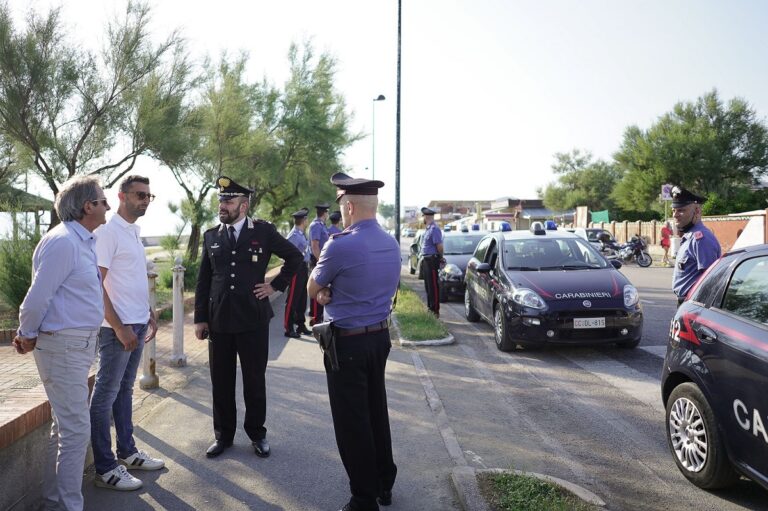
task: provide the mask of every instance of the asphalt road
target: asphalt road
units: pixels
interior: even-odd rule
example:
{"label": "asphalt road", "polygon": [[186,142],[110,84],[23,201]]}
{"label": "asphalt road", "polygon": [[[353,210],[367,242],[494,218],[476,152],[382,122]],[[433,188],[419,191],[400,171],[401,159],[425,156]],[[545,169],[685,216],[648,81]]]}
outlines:
{"label": "asphalt road", "polygon": [[[444,421],[441,433],[454,462],[478,468],[512,468],[548,474],[574,482],[598,494],[607,504],[608,509],[634,511],[647,510],[690,509],[719,511],[768,509],[768,494],[756,484],[744,479],[731,491],[706,492],[691,485],[677,470],[666,443],[664,414],[659,386],[668,329],[676,304],[670,289],[672,269],[659,267],[643,268],[628,264],[622,270],[640,291],[645,317],[643,338],[639,348],[628,350],[612,346],[554,349],[505,353],[496,349],[490,324],[466,322],[461,302],[441,304],[441,318],[458,341],[450,346],[416,349],[411,354],[425,388],[432,389],[439,402],[438,422]],[[423,284],[408,273],[406,257],[402,278],[423,294]]]}

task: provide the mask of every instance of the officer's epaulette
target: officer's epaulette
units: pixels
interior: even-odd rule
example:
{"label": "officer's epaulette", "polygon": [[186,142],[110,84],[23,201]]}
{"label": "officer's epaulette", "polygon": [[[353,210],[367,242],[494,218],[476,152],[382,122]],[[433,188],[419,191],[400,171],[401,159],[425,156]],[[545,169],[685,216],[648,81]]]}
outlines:
{"label": "officer's epaulette", "polygon": [[335,239],[335,238],[344,236],[351,233],[351,231],[341,231],[343,232],[335,233],[330,235],[330,239]]}
{"label": "officer's epaulette", "polygon": [[270,222],[262,219],[256,218],[255,218],[251,220],[257,224],[259,224],[274,225]]}
{"label": "officer's epaulette", "polygon": [[206,233],[218,230],[220,228],[217,224],[217,226],[209,228],[208,230],[204,231],[203,235],[204,234],[206,234]]}

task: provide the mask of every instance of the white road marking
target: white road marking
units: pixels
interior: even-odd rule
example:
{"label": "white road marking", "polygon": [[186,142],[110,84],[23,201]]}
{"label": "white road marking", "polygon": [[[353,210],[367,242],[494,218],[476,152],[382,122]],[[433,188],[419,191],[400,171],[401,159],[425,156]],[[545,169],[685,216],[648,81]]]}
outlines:
{"label": "white road marking", "polygon": [[654,304],[657,302],[651,301],[653,300],[641,299],[641,303],[650,304]]}

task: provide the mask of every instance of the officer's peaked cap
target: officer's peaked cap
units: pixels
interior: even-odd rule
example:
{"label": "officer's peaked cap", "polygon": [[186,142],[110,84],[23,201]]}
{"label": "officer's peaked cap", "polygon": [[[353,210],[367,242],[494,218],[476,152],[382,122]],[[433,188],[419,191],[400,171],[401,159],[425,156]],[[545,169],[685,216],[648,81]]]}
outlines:
{"label": "officer's peaked cap", "polygon": [[219,189],[219,200],[229,199],[235,197],[247,197],[255,191],[242,186],[233,181],[232,179],[226,176],[221,176],[217,178],[216,184]]}
{"label": "officer's peaked cap", "polygon": [[671,206],[674,208],[680,208],[693,203],[702,204],[706,201],[706,198],[697,195],[679,186],[673,186],[670,193],[672,200]]}
{"label": "officer's peaked cap", "polygon": [[308,214],[308,210],[307,208],[303,208],[291,214],[292,218],[299,219],[306,218]]}
{"label": "officer's peaked cap", "polygon": [[344,194],[357,195],[378,195],[378,189],[384,186],[384,182],[377,180],[372,180],[361,178],[354,178],[342,172],[338,172],[331,176],[331,183],[337,187],[337,193],[336,202],[338,203]]}
{"label": "officer's peaked cap", "polygon": [[330,213],[329,218],[332,222],[338,222],[340,219],[341,221],[341,215],[340,211],[334,211]]}
{"label": "officer's peaked cap", "polygon": [[323,203],[316,204],[315,207],[318,211],[327,211],[330,207],[331,206],[327,203],[323,202]]}
{"label": "officer's peaked cap", "polygon": [[422,207],[421,209],[421,213],[424,215],[435,215],[436,213],[435,211],[427,207]]}

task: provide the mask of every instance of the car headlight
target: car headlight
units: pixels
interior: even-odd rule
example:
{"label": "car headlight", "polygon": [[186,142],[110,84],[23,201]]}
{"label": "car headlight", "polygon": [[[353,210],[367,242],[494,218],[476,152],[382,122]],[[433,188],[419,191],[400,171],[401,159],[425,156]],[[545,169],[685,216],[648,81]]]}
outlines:
{"label": "car headlight", "polygon": [[624,303],[626,307],[631,307],[635,305],[639,302],[639,294],[636,288],[632,285],[624,285],[624,294],[623,292],[624,299]]}
{"label": "car headlight", "polygon": [[446,264],[443,270],[446,274],[454,276],[459,276],[463,275],[461,270],[457,265],[453,264]]}
{"label": "car headlight", "polygon": [[514,302],[520,305],[536,309],[545,309],[547,306],[545,301],[533,290],[525,288],[521,288],[512,293],[511,297]]}

